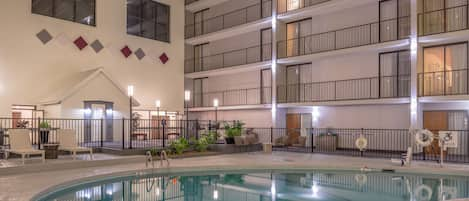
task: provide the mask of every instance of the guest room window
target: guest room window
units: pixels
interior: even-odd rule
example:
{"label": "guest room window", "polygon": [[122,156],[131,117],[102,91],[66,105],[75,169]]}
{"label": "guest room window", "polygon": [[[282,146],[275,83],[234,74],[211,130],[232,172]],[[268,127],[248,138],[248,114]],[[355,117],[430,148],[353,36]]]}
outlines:
{"label": "guest room window", "polygon": [[150,0],[127,0],[127,32],[128,34],[142,37],[155,40],[166,42],[170,41],[169,31],[170,27],[169,18],[170,20],[170,6],[163,4]]}
{"label": "guest room window", "polygon": [[32,0],[32,13],[56,18],[65,20],[79,23],[92,26],[96,25],[95,15],[96,5],[95,0]]}

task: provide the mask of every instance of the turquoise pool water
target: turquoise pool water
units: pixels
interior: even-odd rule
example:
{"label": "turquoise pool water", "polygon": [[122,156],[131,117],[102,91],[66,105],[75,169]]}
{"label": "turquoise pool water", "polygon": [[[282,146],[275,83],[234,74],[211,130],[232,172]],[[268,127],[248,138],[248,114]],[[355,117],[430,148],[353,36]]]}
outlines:
{"label": "turquoise pool water", "polygon": [[463,176],[425,175],[388,173],[378,172],[328,171],[315,170],[307,171],[283,171],[265,170],[263,171],[217,171],[170,174],[165,175],[136,173],[131,176],[119,176],[91,182],[72,185],[54,192],[48,193],[43,197],[36,200],[43,201],[301,201],[305,200],[330,201],[441,201],[459,198],[469,198],[469,177]]}

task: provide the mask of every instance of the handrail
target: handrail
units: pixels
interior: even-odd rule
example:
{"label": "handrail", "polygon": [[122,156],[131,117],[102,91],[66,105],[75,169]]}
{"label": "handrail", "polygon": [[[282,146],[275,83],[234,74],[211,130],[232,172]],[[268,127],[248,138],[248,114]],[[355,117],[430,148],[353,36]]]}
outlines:
{"label": "handrail", "polygon": [[164,163],[162,162],[166,161],[167,163],[167,167],[171,166],[170,165],[170,162],[168,157],[166,151],[162,150],[160,154],[160,165],[162,168]]}
{"label": "handrail", "polygon": [[[419,96],[435,96],[460,95],[464,95],[469,94],[469,81],[468,83],[469,75],[469,71],[468,67],[463,69],[449,70],[438,71],[424,72],[418,73],[418,91]],[[451,91],[451,89],[448,89],[448,75],[452,76],[451,80],[457,82],[451,84],[459,84],[455,89],[455,91]],[[431,90],[430,92],[426,92],[425,90],[428,86]],[[440,76],[436,77],[437,74],[440,74]],[[427,78],[430,76],[430,79]]]}
{"label": "handrail", "polygon": [[263,44],[235,50],[231,50],[226,52],[219,53],[202,57],[185,59],[185,73],[199,72],[241,65],[249,64],[271,60],[272,48],[272,43],[266,43],[268,44]]}
{"label": "handrail", "polygon": [[[390,41],[404,39],[409,38],[407,33],[404,37],[400,32],[399,21],[403,19],[410,19],[409,15],[396,18],[390,19],[359,25],[356,25],[335,30],[318,33],[311,34],[304,36],[281,40],[277,42],[277,47],[280,53],[277,58],[285,58],[304,55],[330,51],[341,49],[356,47]],[[380,31],[381,27],[379,26],[389,22],[396,22],[397,24],[396,30],[391,30],[396,32],[396,36],[389,39],[382,38]],[[358,41],[348,40],[343,44],[338,44],[338,40],[341,34],[347,34],[346,31],[350,31],[356,29],[363,29],[364,30],[359,30],[358,36],[361,39],[366,39],[362,36],[367,36],[366,41]],[[314,41],[315,37],[321,37],[323,36],[327,37],[327,39],[321,38],[321,41],[330,40],[331,43],[326,46],[329,46],[325,48],[319,47],[323,45],[311,46]],[[289,46],[293,48],[293,52],[297,51],[292,55],[288,55]],[[288,45],[296,41],[299,43],[303,40],[303,44],[294,45]],[[354,42],[358,44],[349,45],[348,43]],[[309,52],[307,49],[306,42],[308,44]],[[281,53],[280,50],[284,50],[286,52]],[[322,48],[319,50],[315,50],[315,48]]]}
{"label": "handrail", "polygon": [[268,104],[271,100],[271,87],[262,87],[258,88],[234,89],[226,90],[222,90],[209,92],[195,93],[193,94],[192,103],[189,107],[208,107],[211,102],[204,103],[208,97],[210,102],[212,98],[219,98],[219,106],[226,106],[247,105]]}
{"label": "handrail", "polygon": [[148,167],[148,165],[151,161],[152,167],[152,168],[156,167],[154,165],[153,157],[150,151],[147,151],[146,154],[146,164],[145,162],[147,169]]}
{"label": "handrail", "polygon": [[[184,25],[187,31],[190,27],[194,27],[192,32],[188,37],[186,34],[186,39],[189,38],[214,32],[233,27],[248,23],[254,21],[270,17],[272,14],[270,13],[266,16],[262,16],[263,13],[258,11],[260,13],[254,13],[260,15],[260,17],[253,20],[249,20],[248,17],[248,10],[254,7],[259,6],[260,6],[260,10],[262,11],[262,6],[267,3],[272,3],[272,0],[262,0],[262,2],[238,9],[229,12],[224,14],[204,19],[200,22],[196,22]],[[225,23],[225,19],[227,16],[244,11],[245,15],[244,20],[241,21],[241,23],[236,23],[233,25],[226,25]],[[209,23],[214,21],[216,20],[221,20],[222,26],[221,24],[221,28],[218,28],[214,30],[205,31],[203,24]],[[202,25],[202,27],[201,34],[196,34],[196,30],[195,29],[196,25]]]}
{"label": "handrail", "polygon": [[[418,36],[427,36],[437,34],[450,32],[464,30],[469,29],[469,20],[468,15],[469,5],[467,4],[463,4],[465,5],[456,6],[445,8],[428,11],[423,11],[425,12],[418,13],[419,32]],[[441,13],[444,15],[433,21],[438,23],[438,28],[442,30],[439,30],[429,31],[429,33],[426,33],[426,28],[425,17],[439,12],[443,12]],[[461,18],[457,14],[454,18],[458,20],[458,22],[466,22],[464,23],[454,23],[457,25],[453,27],[451,27],[447,24],[448,17],[453,17],[448,15],[448,12],[453,10],[460,9],[462,8]],[[464,19],[463,16],[467,16]]]}
{"label": "handrail", "polygon": [[[336,101],[350,100],[373,99],[385,98],[408,97],[408,92],[404,91],[402,96],[400,89],[402,89],[398,83],[400,78],[410,76],[408,75],[393,75],[391,76],[369,77],[340,80],[317,82],[290,84],[285,84],[277,86],[278,101],[279,103],[298,102],[313,102]],[[396,79],[396,82],[386,86],[383,85],[382,81],[387,78],[391,78]],[[393,91],[391,95],[387,95],[383,90],[388,87]],[[397,88],[397,94],[393,93]],[[293,89],[292,95],[289,91]],[[405,82],[409,82],[409,80],[404,80]],[[348,86],[341,86],[346,84]],[[348,94],[350,92],[353,94]]]}
{"label": "handrail", "polygon": [[280,10],[280,8],[278,8],[278,13],[281,14],[287,13],[293,11],[305,8],[314,6],[319,5],[323,3],[331,1],[332,0],[319,0],[313,3],[311,3],[313,1],[309,0],[308,2],[310,3],[308,5],[305,5],[307,0],[304,1],[306,2],[303,2],[303,5],[299,5],[298,8],[293,9],[289,10],[287,8],[288,0],[283,0],[280,2],[285,3],[285,10]]}

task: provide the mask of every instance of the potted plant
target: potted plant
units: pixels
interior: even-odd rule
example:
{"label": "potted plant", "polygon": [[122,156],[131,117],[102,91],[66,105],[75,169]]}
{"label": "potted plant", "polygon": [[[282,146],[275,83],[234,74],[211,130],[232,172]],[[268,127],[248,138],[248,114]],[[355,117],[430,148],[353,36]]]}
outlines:
{"label": "potted plant", "polygon": [[234,125],[225,124],[225,139],[227,144],[235,144],[234,137],[241,136],[244,124],[245,123],[239,122],[241,121],[237,121],[232,124]]}
{"label": "potted plant", "polygon": [[50,124],[46,121],[44,121],[39,124],[40,141],[43,145],[44,144],[48,143],[49,140],[48,139],[50,131]]}

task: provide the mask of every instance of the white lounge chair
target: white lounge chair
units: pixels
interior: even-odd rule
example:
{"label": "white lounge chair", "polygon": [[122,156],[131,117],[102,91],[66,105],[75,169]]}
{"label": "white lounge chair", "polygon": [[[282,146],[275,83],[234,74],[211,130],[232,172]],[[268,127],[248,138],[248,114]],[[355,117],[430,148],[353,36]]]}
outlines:
{"label": "white lounge chair", "polygon": [[58,136],[59,146],[58,150],[66,151],[72,153],[74,161],[76,157],[77,152],[89,152],[90,154],[90,159],[93,160],[93,152],[92,148],[81,147],[79,146],[78,145],[76,137],[75,130],[71,129],[61,129],[57,131]]}
{"label": "white lounge chair", "polygon": [[10,129],[9,132],[10,149],[6,149],[5,152],[5,159],[8,159],[9,153],[13,153],[21,155],[22,159],[22,163],[24,166],[25,161],[25,157],[29,157],[31,155],[41,155],[42,157],[42,161],[44,164],[45,160],[45,151],[43,150],[38,150],[33,148],[32,145],[29,133],[29,130],[25,129]]}
{"label": "white lounge chair", "polygon": [[408,147],[407,152],[408,153],[402,154],[402,155],[400,159],[391,159],[391,162],[394,164],[398,164],[402,166],[406,166],[411,164],[412,157],[413,151],[412,152],[412,147]]}

